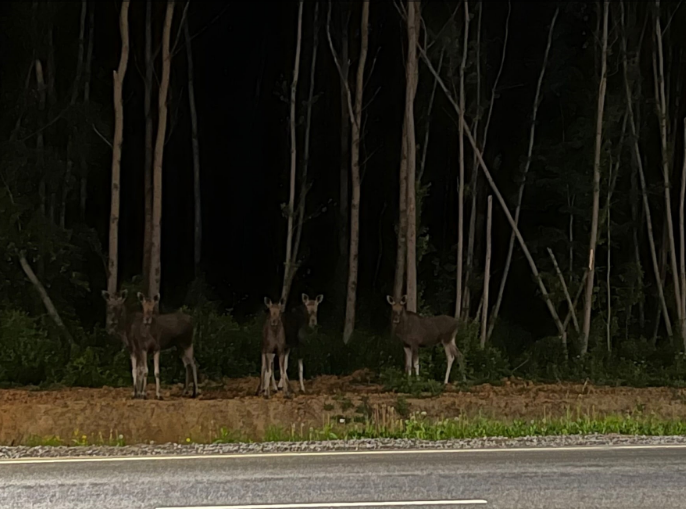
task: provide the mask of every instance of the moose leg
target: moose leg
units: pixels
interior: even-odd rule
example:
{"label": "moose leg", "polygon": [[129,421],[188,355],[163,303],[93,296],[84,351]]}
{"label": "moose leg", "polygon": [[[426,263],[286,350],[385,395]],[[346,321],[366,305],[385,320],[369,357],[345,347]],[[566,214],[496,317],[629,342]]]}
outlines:
{"label": "moose leg", "polygon": [[414,368],[416,377],[419,377],[419,358],[418,347],[414,347],[413,349],[412,347],[412,361]]}
{"label": "moose leg", "polygon": [[409,378],[410,375],[411,377],[412,361],[412,353],[411,348],[407,347],[404,347],[405,357],[405,371]]}
{"label": "moose leg", "polygon": [[271,353],[266,354],[266,370],[264,378],[264,384],[263,388],[264,396],[268,398],[270,397],[270,380],[273,375],[273,369],[275,354]]}
{"label": "moose leg", "polygon": [[275,378],[275,369],[276,371],[275,360],[274,363],[270,366],[272,367],[271,376],[271,382],[274,392],[278,392],[279,388],[277,385]]}
{"label": "moose leg", "polygon": [[300,388],[302,393],[305,393],[305,391],[303,379],[304,370],[303,361],[302,359],[298,359],[299,377]]}
{"label": "moose leg", "polygon": [[192,374],[193,380],[193,389],[192,396],[194,399],[197,395],[197,389],[198,385],[197,380],[197,367],[195,363],[194,352],[192,344],[184,352],[182,357],[182,361],[185,367],[186,371],[186,382],[184,390],[184,395],[187,393],[189,382],[190,375]]}
{"label": "moose leg", "polygon": [[287,373],[289,358],[290,350],[285,353],[284,367],[280,367],[280,369],[283,369],[278,386],[278,389],[283,389],[284,385],[284,378],[283,374],[285,370],[286,374],[287,377]]}
{"label": "moose leg", "polygon": [[160,351],[155,351],[153,356],[154,366],[154,371],[156,387],[156,398],[161,401],[162,398],[160,387],[160,376],[159,363]]}
{"label": "moose leg", "polygon": [[138,394],[137,373],[137,362],[136,358],[134,354],[131,354],[130,356],[132,368],[133,388],[133,399],[134,397],[135,399]]}
{"label": "moose leg", "polygon": [[290,395],[290,388],[287,375],[286,364],[287,354],[282,352],[283,353],[279,353],[280,380],[280,384],[283,388],[284,393],[285,397]]}
{"label": "moose leg", "polygon": [[137,376],[136,374],[137,397],[143,399],[147,399],[146,390],[148,370],[147,363],[147,352],[143,350],[140,354],[140,358],[137,358],[136,363],[136,368]]}
{"label": "moose leg", "polygon": [[449,383],[450,371],[455,358],[452,347],[456,345],[449,343],[445,344],[444,343],[444,347],[447,360],[447,365],[444,383],[446,385]]}
{"label": "moose leg", "polygon": [[263,389],[265,373],[266,373],[266,354],[263,353],[261,356],[261,369],[258,387],[255,395],[259,395],[260,393]]}

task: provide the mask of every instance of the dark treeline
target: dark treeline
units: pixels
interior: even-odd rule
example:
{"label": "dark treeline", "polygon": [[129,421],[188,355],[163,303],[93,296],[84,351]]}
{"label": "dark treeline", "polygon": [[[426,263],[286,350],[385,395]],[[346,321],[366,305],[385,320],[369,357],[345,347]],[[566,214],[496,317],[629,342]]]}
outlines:
{"label": "dark treeline", "polygon": [[[299,302],[301,293],[325,296],[318,315],[322,328],[307,356],[308,375],[344,373],[366,367],[380,373],[402,367],[402,347],[390,337],[387,294],[423,315],[448,314],[459,318],[458,346],[464,351],[470,380],[496,380],[509,374],[545,379],[582,378],[621,383],[675,383],[683,378],[686,341],[686,256],[684,218],[686,175],[682,28],[686,27],[686,13],[677,2],[367,2],[111,2],[76,2],[4,2],[0,7],[2,33],[0,151],[0,384],[128,384],[127,354],[104,331],[105,303],[99,294],[127,289],[134,307],[136,291],[160,295],[162,311],[187,306],[195,318],[196,355],[202,376],[258,374],[263,297]],[[437,380],[445,370],[445,358],[434,349],[422,353],[424,374]],[[164,362],[163,378],[177,380],[183,375],[176,363]]]}

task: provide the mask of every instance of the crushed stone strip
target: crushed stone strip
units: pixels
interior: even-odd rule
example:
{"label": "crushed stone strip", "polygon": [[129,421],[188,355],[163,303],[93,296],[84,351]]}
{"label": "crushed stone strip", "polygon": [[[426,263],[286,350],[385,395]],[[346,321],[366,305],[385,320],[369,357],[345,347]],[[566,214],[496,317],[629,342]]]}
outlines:
{"label": "crushed stone strip", "polygon": [[435,450],[516,448],[521,447],[531,448],[552,447],[628,445],[686,445],[686,436],[653,436],[608,434],[610,435],[593,434],[591,435],[534,436],[511,439],[500,437],[437,441],[410,439],[370,439],[348,440],[214,444],[157,444],[122,446],[40,446],[34,447],[14,446],[10,447],[0,446],[0,459],[87,457],[120,457],[176,455],[182,456],[193,455],[215,455],[296,452],[364,451],[387,450]]}

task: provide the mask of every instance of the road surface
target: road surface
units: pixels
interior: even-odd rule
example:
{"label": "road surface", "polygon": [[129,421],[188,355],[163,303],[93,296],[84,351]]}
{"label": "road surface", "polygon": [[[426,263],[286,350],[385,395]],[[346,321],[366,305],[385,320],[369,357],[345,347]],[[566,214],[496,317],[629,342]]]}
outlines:
{"label": "road surface", "polygon": [[368,453],[327,453],[194,457],[73,459],[59,460],[18,460],[0,461],[0,508],[101,509],[141,508],[146,509],[216,507],[231,509],[272,509],[369,507],[482,508],[562,509],[581,508],[615,508],[619,509],[674,508],[686,506],[686,448],[677,446],[588,448],[450,451],[399,451]]}

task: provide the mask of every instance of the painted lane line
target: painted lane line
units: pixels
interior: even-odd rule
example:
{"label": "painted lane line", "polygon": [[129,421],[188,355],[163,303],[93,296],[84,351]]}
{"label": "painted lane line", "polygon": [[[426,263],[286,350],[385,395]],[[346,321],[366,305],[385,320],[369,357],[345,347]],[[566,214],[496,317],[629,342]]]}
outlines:
{"label": "painted lane line", "polygon": [[368,456],[405,455],[440,455],[469,454],[508,453],[546,453],[550,452],[559,453],[582,451],[586,452],[601,451],[646,450],[686,449],[686,444],[664,444],[660,445],[618,445],[554,447],[532,447],[472,449],[424,449],[414,450],[410,449],[394,450],[354,451],[308,452],[258,453],[250,453],[175,455],[143,456],[78,457],[0,459],[0,467],[10,465],[69,463],[125,462],[140,461],[171,461],[194,460],[229,460],[308,457]]}
{"label": "painted lane line", "polygon": [[444,500],[422,501],[402,501],[370,502],[339,502],[276,504],[271,504],[208,506],[196,506],[160,507],[156,509],[311,509],[334,508],[373,507],[399,507],[422,506],[447,506],[470,505],[482,505],[487,504],[486,500],[477,499],[473,500]]}

